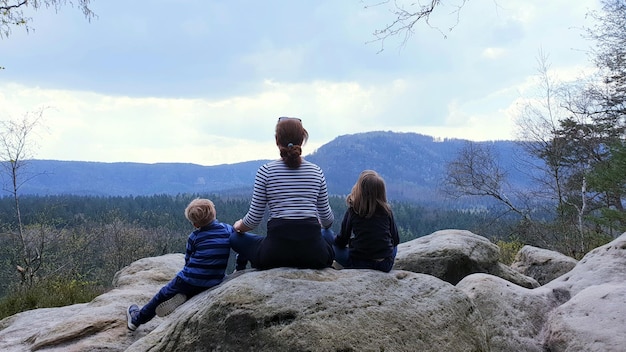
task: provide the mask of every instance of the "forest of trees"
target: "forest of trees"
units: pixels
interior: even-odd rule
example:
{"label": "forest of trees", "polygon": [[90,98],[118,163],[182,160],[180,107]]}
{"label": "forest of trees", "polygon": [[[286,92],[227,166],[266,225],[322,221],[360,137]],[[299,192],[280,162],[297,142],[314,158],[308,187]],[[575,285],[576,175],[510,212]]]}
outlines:
{"label": "forest of trees", "polygon": [[[217,195],[186,194],[173,196],[169,195],[113,197],[69,196],[25,196],[20,198],[21,213],[26,239],[27,251],[35,254],[30,270],[32,277],[20,278],[28,283],[39,277],[80,273],[80,276],[106,286],[115,272],[133,261],[143,257],[175,252],[183,252],[187,235],[193,229],[182,214],[187,202],[196,197],[209,197],[216,205],[219,220],[231,224],[244,215],[248,208],[249,199],[222,198]],[[441,229],[452,228],[468,229],[489,237],[498,238],[507,233],[514,219],[494,221],[494,215],[487,211],[473,212],[428,208],[408,203],[392,203],[402,242],[426,235]],[[0,201],[0,217],[1,243],[0,258],[4,264],[0,270],[0,293],[5,292],[10,282],[19,282],[17,266],[24,267],[22,244],[17,236],[9,235],[17,225],[13,212],[13,200],[9,197],[2,197]],[[336,219],[332,229],[337,232],[346,207],[345,200],[339,197],[331,197],[331,203]],[[264,235],[265,227],[260,226],[255,232]]]}

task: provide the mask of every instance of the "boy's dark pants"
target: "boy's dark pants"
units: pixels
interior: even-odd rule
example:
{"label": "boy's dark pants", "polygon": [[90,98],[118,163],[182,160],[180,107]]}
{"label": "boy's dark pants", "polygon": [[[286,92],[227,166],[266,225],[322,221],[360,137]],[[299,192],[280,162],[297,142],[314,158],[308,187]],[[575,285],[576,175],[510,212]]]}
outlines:
{"label": "boy's dark pants", "polygon": [[202,287],[190,285],[177,276],[159,290],[159,291],[146,305],[142,307],[137,317],[137,321],[133,321],[136,325],[143,324],[151,320],[156,314],[156,307],[160,304],[180,293],[185,295],[188,299],[208,289],[207,287]]}

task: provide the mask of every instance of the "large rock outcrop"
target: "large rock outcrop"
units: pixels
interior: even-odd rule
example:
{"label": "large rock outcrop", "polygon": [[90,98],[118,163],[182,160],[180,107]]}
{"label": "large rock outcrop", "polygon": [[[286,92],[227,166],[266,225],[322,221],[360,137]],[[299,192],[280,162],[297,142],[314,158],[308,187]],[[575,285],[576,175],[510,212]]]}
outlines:
{"label": "large rock outcrop", "polygon": [[176,316],[131,346],[127,351],[192,351],[204,348],[211,351],[405,351],[447,350],[452,351],[488,351],[480,315],[466,295],[455,287],[428,275],[399,271],[389,274],[367,270],[302,270],[281,268],[264,271],[253,271],[230,281],[209,293],[194,299],[176,312]]}
{"label": "large rock outcrop", "polygon": [[543,286],[532,289],[526,289],[491,275],[480,274],[468,275],[456,287],[467,293],[481,313],[488,335],[491,351],[582,351],[591,352],[624,351],[626,344],[626,303],[626,233],[615,240],[588,253],[573,269]]}
{"label": "large rock outcrop", "polygon": [[399,245],[394,269],[428,274],[439,278],[452,284],[456,284],[466,276],[475,273],[488,273],[500,277],[524,287],[532,288],[540,286],[538,282],[534,279],[508,267],[498,261],[500,252],[499,247],[483,237],[466,230],[442,230]]}
{"label": "large rock outcrop", "polygon": [[[180,254],[169,254],[160,257],[146,258],[137,261],[117,273],[115,280],[117,288],[97,297],[90,303],[54,308],[39,309],[22,312],[0,321],[0,351],[6,352],[15,351],[122,351],[139,337],[127,332],[125,317],[125,309],[133,302],[145,302],[178,272],[184,263],[184,256]],[[164,320],[157,318],[145,325],[144,333],[157,327]]]}
{"label": "large rock outcrop", "polygon": [[583,257],[571,271],[546,284],[545,289],[561,293],[572,298],[552,312],[545,327],[545,336],[544,345],[548,351],[626,351],[626,233],[615,240],[603,246],[596,248]]}
{"label": "large rock outcrop", "polygon": [[0,351],[322,351],[561,351],[622,351],[626,344],[625,323],[626,311],[626,234],[608,244],[588,253],[572,270],[542,286],[518,284],[537,282],[496,261],[497,248],[481,237],[466,231],[444,230],[399,246],[398,265],[404,267],[388,273],[366,270],[304,270],[281,268],[264,271],[247,270],[230,276],[224,283],[191,299],[166,318],[157,317],[134,332],[126,330],[125,309],[131,303],[143,304],[181,268],[184,256],[177,254],[142,259],[121,270],[114,280],[115,288],[86,304],[24,312],[0,321]]}
{"label": "large rock outcrop", "polygon": [[574,268],[577,263],[575,259],[555,251],[539,248],[533,246],[525,245],[516,255],[514,261],[511,265],[511,268],[523,274],[531,277],[535,279],[542,285],[547,283],[568,272]]}

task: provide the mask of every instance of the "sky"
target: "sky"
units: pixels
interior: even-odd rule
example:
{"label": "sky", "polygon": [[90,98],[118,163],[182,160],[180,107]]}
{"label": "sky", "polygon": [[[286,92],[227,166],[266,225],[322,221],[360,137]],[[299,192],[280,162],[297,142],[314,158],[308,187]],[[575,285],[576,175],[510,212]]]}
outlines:
{"label": "sky", "polygon": [[173,162],[215,165],[279,157],[274,141],[274,129],[278,116],[300,117],[311,138],[303,148],[305,155],[342,135],[374,131],[414,132],[438,138],[457,138],[478,141],[515,139],[521,104],[536,95],[537,61],[540,50],[548,56],[552,74],[564,81],[579,77],[592,69],[588,48],[593,44],[583,37],[583,28],[592,25],[586,14],[600,7],[598,0],[505,0],[468,1],[456,12],[463,0],[442,1],[428,23],[420,21],[407,41],[402,34],[378,42],[373,34],[396,19],[391,11],[394,2],[375,0],[247,0],[92,0],[91,8],[98,16],[88,21],[76,7],[64,6],[58,11],[41,9],[32,13],[31,32],[16,28],[0,42],[0,120],[14,120],[42,112],[42,124],[32,135],[32,158],[79,161],[160,163]]}

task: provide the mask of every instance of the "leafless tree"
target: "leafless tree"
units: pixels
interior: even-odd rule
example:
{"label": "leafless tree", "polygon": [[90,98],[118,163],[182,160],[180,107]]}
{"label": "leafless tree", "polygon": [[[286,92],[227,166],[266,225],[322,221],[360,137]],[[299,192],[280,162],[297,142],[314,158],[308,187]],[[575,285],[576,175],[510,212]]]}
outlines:
{"label": "leafless tree", "polygon": [[530,212],[515,205],[506,193],[506,174],[504,170],[497,162],[497,158],[491,145],[468,141],[459,151],[456,158],[446,165],[446,175],[443,184],[444,184],[443,191],[454,197],[471,196],[490,197],[505,205],[510,210],[518,214],[527,220],[530,220]]}
{"label": "leafless tree", "polygon": [[571,174],[565,164],[566,142],[562,139],[556,138],[562,120],[569,116],[569,112],[564,108],[563,103],[567,94],[567,90],[557,78],[550,73],[549,56],[540,50],[537,60],[538,66],[538,96],[529,97],[522,107],[517,120],[517,141],[529,155],[544,161],[540,164],[529,162],[524,165],[524,169],[538,172],[527,172],[539,186],[542,191],[538,196],[556,202],[558,211],[564,212],[566,199],[565,183]]}
{"label": "leafless tree", "polygon": [[42,252],[41,243],[31,241],[28,234],[23,225],[20,207],[20,189],[24,183],[34,176],[30,176],[25,172],[25,168],[32,157],[33,150],[36,146],[33,140],[37,129],[42,124],[43,114],[43,109],[33,113],[26,113],[21,120],[12,120],[0,121],[0,161],[2,168],[3,190],[9,193],[14,202],[14,208],[17,225],[16,233],[19,245],[20,261],[22,265],[17,264],[17,269],[24,279],[32,279],[35,272],[41,267]]}
{"label": "leafless tree", "polygon": [[[585,253],[585,240],[589,225],[585,220],[589,214],[598,208],[602,193],[592,191],[589,185],[589,175],[595,166],[605,161],[609,155],[603,145],[607,140],[609,129],[596,122],[593,116],[599,107],[590,93],[589,82],[585,81],[565,82],[560,81],[551,73],[547,55],[540,51],[538,61],[539,96],[529,98],[521,110],[517,121],[518,129],[518,141],[526,152],[543,163],[528,163],[526,169],[534,168],[536,172],[529,173],[540,187],[539,196],[556,202],[556,219],[561,225],[563,240],[579,252]],[[571,238],[569,232],[575,235],[577,239]]]}

